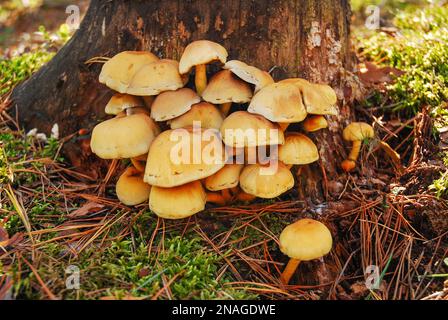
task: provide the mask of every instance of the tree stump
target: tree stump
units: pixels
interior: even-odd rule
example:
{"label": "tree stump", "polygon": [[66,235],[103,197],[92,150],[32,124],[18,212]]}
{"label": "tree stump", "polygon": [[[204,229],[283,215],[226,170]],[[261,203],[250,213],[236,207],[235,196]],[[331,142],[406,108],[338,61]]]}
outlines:
{"label": "tree stump", "polygon": [[[42,132],[49,133],[53,124],[58,123],[62,135],[68,135],[82,128],[90,129],[105,117],[104,107],[113,92],[97,81],[101,65],[86,65],[85,61],[93,57],[103,56],[110,57],[123,50],[148,50],[164,58],[179,59],[186,45],[194,40],[207,39],[221,43],[229,51],[229,59],[241,60],[265,70],[270,70],[275,80],[291,77],[300,77],[316,82],[328,83],[335,89],[340,100],[340,116],[329,118],[329,129],[311,135],[319,149],[321,158],[320,162],[312,165],[305,183],[305,196],[318,200],[326,196],[326,180],[335,179],[340,171],[339,164],[346,154],[341,135],[342,128],[350,118],[351,112],[346,101],[352,94],[352,71],[354,61],[349,40],[350,14],[349,0],[256,0],[201,0],[179,1],[171,0],[149,1],[134,1],[118,0],[108,1],[92,0],[81,26],[72,38],[49,63],[13,91],[12,98],[19,122],[25,129],[37,128]],[[93,160],[80,146],[79,141],[72,141],[67,146],[69,159],[77,167]]]}

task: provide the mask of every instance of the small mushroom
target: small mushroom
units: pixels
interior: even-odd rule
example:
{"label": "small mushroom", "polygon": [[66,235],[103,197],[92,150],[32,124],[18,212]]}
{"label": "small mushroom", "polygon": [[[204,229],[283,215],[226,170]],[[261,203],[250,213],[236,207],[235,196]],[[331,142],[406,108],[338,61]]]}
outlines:
{"label": "small mushroom", "polygon": [[254,164],[248,165],[242,170],[240,177],[240,188],[246,193],[258,197],[266,199],[271,199],[279,196],[290,189],[294,186],[294,178],[287,166],[280,162],[275,164],[278,168],[269,168],[269,165]]}
{"label": "small mushroom", "polygon": [[223,67],[224,69],[228,69],[238,77],[248,83],[255,85],[255,92],[256,94],[259,90],[268,85],[274,83],[274,80],[268,72],[264,71],[238,60],[230,60],[232,61],[227,61]]}
{"label": "small mushroom", "polygon": [[195,66],[195,84],[197,93],[201,96],[207,85],[206,65],[214,61],[219,61],[223,64],[226,62],[228,54],[226,49],[218,43],[206,40],[200,40],[190,43],[185,49],[179,62],[179,70],[180,74],[187,74]]}
{"label": "small mushroom", "polygon": [[162,59],[143,66],[136,72],[127,89],[127,93],[130,94],[140,96],[153,96],[165,91],[169,91],[176,90],[183,87],[185,81],[179,73],[178,68],[178,62],[170,59]]}
{"label": "small mushroom", "polygon": [[154,140],[149,149],[145,172],[144,181],[151,185],[168,188],[185,184],[197,180],[203,179],[214,174],[224,167],[226,161],[224,147],[220,138],[218,130],[207,129],[207,135],[203,129],[186,128],[182,129],[168,130],[163,132]]}
{"label": "small mushroom", "polygon": [[306,110],[306,112],[310,114],[323,115],[336,115],[339,113],[336,105],[337,101],[337,97],[335,91],[329,86],[325,84],[317,84],[311,83],[305,79],[297,78],[291,78],[289,79],[282,80],[277,83],[283,83],[292,84],[296,86],[301,92]]}
{"label": "small mushroom", "polygon": [[210,128],[219,130],[221,126],[224,119],[220,111],[213,105],[207,102],[201,102],[192,106],[190,110],[184,114],[176,118],[169,120],[169,124],[171,129],[175,129],[189,127],[194,125],[194,122],[199,122],[202,128],[206,129],[210,129]]}
{"label": "small mushroom", "polygon": [[288,284],[291,278],[301,261],[308,261],[320,258],[330,252],[332,245],[332,237],[328,228],[320,222],[312,219],[301,219],[287,226],[281,233],[279,238],[280,246],[280,250],[290,258],[290,259],[280,278],[282,283]]}
{"label": "small mushroom", "polygon": [[232,195],[230,193],[230,189],[237,187],[239,183],[240,174],[244,166],[245,165],[239,164],[226,164],[223,168],[213,175],[206,178],[205,183],[206,188],[211,191],[221,191],[222,198],[223,198],[226,204],[232,199]]}
{"label": "small mushroom", "polygon": [[148,200],[151,188],[151,186],[147,184],[143,181],[143,173],[135,168],[133,167],[128,167],[123,173],[118,180],[116,186],[116,193],[119,200],[125,205],[132,206],[140,204]]}
{"label": "small mushroom", "polygon": [[343,161],[341,165],[344,171],[348,172],[352,170],[356,167],[356,161],[359,155],[361,147],[362,141],[365,139],[374,138],[374,131],[372,127],[368,124],[363,122],[353,122],[346,127],[343,131],[343,139],[352,142],[352,148],[347,158]]}
{"label": "small mushroom", "polygon": [[117,117],[105,121],[95,126],[92,132],[91,145],[92,152],[102,159],[112,159],[133,158],[147,153],[151,144],[160,131],[159,127],[149,116],[144,113],[138,113],[129,116],[117,115]]}
{"label": "small mushroom", "polygon": [[203,187],[200,181],[195,181],[175,187],[167,188],[152,186],[149,198],[149,208],[158,216],[165,219],[182,219],[191,216],[205,209],[205,207],[207,196]]}
{"label": "small mushroom", "polygon": [[303,123],[303,127],[306,132],[313,132],[317,131],[321,129],[324,129],[328,127],[328,123],[324,116],[320,115],[314,115],[316,116],[311,116],[307,117]]}
{"label": "small mushroom", "polygon": [[229,113],[232,103],[238,103],[240,104],[249,102],[252,98],[252,91],[249,85],[245,82],[237,78],[228,70],[222,70],[214,75],[205,89],[202,94],[203,99],[208,102],[221,105],[221,111],[224,117]]}
{"label": "small mushroom", "polygon": [[173,91],[168,91],[164,92],[157,96],[152,104],[151,109],[151,117],[156,121],[166,121],[180,116],[186,113],[191,109],[192,105],[199,103],[201,100],[199,96],[192,90],[188,88],[183,88]]}
{"label": "small mushroom", "polygon": [[[285,143],[279,146],[278,152],[278,156],[279,160],[286,164],[290,166],[295,165],[304,165],[309,164],[318,160],[319,156],[318,150],[316,146],[312,140],[303,134],[299,133],[288,133],[285,138]],[[298,172],[300,174],[300,167]]]}
{"label": "small mushroom", "polygon": [[124,111],[129,108],[144,107],[145,105],[143,101],[138,97],[126,94],[124,94],[116,93],[116,94],[112,96],[105,108],[105,113],[108,114],[112,115],[116,115],[123,111]]}
{"label": "small mushroom", "polygon": [[247,110],[248,112],[261,115],[270,121],[279,123],[282,130],[285,131],[289,124],[303,121],[307,117],[307,112],[303,103],[301,91],[294,83],[274,83],[266,86],[256,93],[251,101]]}
{"label": "small mushroom", "polygon": [[283,144],[284,138],[283,132],[280,130],[277,124],[271,122],[262,116],[257,114],[252,114],[245,111],[238,111],[231,114],[226,118],[224,120],[220,129],[221,135],[224,142],[227,146],[232,147],[241,148]]}
{"label": "small mushroom", "polygon": [[126,51],[119,53],[110,59],[103,65],[99,78],[99,82],[120,93],[126,93],[131,81],[139,70],[145,65],[150,64],[159,60],[159,58],[150,52],[138,51]]}

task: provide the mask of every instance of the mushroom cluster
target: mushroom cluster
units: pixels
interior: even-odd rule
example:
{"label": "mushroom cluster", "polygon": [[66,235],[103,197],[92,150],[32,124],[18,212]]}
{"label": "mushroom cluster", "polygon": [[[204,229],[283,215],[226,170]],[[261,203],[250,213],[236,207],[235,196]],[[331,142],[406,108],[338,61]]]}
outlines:
{"label": "mushroom cluster", "polygon": [[[180,60],[161,59],[150,52],[128,51],[122,52],[107,60],[102,67],[99,81],[116,92],[105,108],[105,112],[114,117],[97,125],[92,132],[91,149],[101,159],[130,159],[131,166],[122,173],[116,186],[117,197],[125,205],[135,205],[148,202],[151,210],[160,217],[168,219],[185,218],[203,210],[207,202],[223,205],[237,200],[248,201],[258,198],[274,199],[294,186],[293,166],[300,167],[319,160],[318,148],[306,133],[326,128],[328,124],[325,116],[338,114],[336,93],[329,85],[315,84],[299,78],[286,79],[275,83],[269,73],[237,60],[227,61],[228,53],[220,44],[206,40],[191,42],[185,49]],[[303,132],[285,132],[290,124],[301,122]],[[222,68],[208,78],[217,65]],[[194,73],[194,81],[188,81]],[[354,151],[351,160],[356,161]]]}

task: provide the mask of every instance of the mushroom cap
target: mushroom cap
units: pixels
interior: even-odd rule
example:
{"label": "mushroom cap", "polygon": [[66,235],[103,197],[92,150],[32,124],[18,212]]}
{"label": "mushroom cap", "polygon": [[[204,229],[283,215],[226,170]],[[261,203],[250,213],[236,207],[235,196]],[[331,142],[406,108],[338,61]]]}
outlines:
{"label": "mushroom cap", "polygon": [[193,181],[205,178],[215,173],[224,167],[226,161],[224,147],[217,131],[212,129],[203,130],[194,128],[185,128],[165,131],[156,138],[150,147],[145,172],[144,181],[154,186],[167,187],[171,187],[178,186]]}
{"label": "mushroom cap", "polygon": [[253,66],[248,65],[242,61],[236,60],[230,60],[232,61],[227,61],[223,67],[224,69],[228,69],[238,77],[248,83],[255,85],[255,92],[256,94],[259,90],[268,85],[274,83],[274,80],[268,72],[261,70]]}
{"label": "mushroom cap", "polygon": [[105,108],[105,113],[107,114],[116,115],[125,110],[126,109],[136,107],[142,107],[144,106],[144,102],[138,97],[126,94],[117,93],[112,96],[112,97],[107,104]]}
{"label": "mushroom cap", "polygon": [[221,104],[230,102],[241,103],[246,103],[250,101],[252,97],[252,91],[249,85],[245,82],[237,78],[233,75],[231,71],[227,70],[222,70],[215,74],[210,80],[207,86],[202,94],[202,97],[205,101],[216,104]]}
{"label": "mushroom cap", "polygon": [[290,189],[294,186],[294,178],[290,170],[285,165],[280,162],[278,162],[277,170],[273,171],[267,167],[268,165],[255,164],[247,165],[242,171],[240,177],[240,186],[244,192],[262,198],[271,199],[279,196]]}
{"label": "mushroom cap", "polygon": [[99,78],[99,82],[104,84],[110,88],[121,93],[126,93],[132,79],[136,73],[142,66],[158,61],[158,57],[150,52],[138,51],[125,51],[120,53],[119,53],[106,62],[103,66]]}
{"label": "mushroom cap", "polygon": [[263,88],[255,94],[248,108],[248,112],[262,115],[271,121],[276,122],[289,123],[300,122],[306,118],[307,112],[303,104],[300,89],[293,83],[279,83],[281,82],[268,85]]}
{"label": "mushroom cap", "polygon": [[160,133],[160,130],[155,122],[147,115],[143,113],[110,119],[96,125],[92,132],[91,145],[92,152],[101,158],[106,159],[132,158],[147,153],[151,144],[156,136]]}
{"label": "mushroom cap", "polygon": [[149,204],[150,209],[158,216],[165,219],[180,219],[188,217],[205,209],[206,199],[206,194],[200,181],[193,181],[193,182],[176,187],[168,188],[153,186],[150,193]]}
{"label": "mushroom cap", "polygon": [[186,47],[184,51],[180,60],[179,66],[179,70],[180,74],[185,74],[189,72],[194,66],[203,64],[207,64],[214,61],[219,61],[224,64],[226,62],[228,54],[225,48],[219,44],[208,40],[199,40],[191,43]]}
{"label": "mushroom cap", "polygon": [[[150,116],[150,110],[146,107],[131,107],[133,108],[128,108],[125,113],[127,116],[137,114],[142,113],[148,116]],[[116,115],[119,116],[120,116],[120,114]]]}
{"label": "mushroom cap", "polygon": [[318,149],[312,140],[303,134],[299,133],[288,133],[285,138],[285,143],[279,146],[279,160],[286,164],[293,165],[302,165],[311,163],[317,161],[319,157]]}
{"label": "mushroom cap", "polygon": [[367,138],[373,138],[374,136],[374,131],[372,127],[368,124],[363,122],[351,122],[343,131],[343,139],[347,141],[361,141]]}
{"label": "mushroom cap", "polygon": [[224,119],[219,109],[215,106],[209,103],[205,102],[201,102],[192,106],[190,110],[184,114],[170,121],[169,122],[171,129],[183,128],[193,126],[195,121],[200,123],[201,127],[207,129],[211,128],[219,130],[221,126]]}
{"label": "mushroom cap", "polygon": [[260,115],[254,114],[244,111],[238,111],[229,115],[223,122],[220,130],[224,143],[229,146],[238,148],[247,147],[251,147],[269,145],[283,144],[284,140],[283,132],[280,130],[277,124],[271,122]]}
{"label": "mushroom cap", "polygon": [[240,174],[244,166],[245,165],[239,164],[226,164],[223,168],[213,175],[206,178],[205,183],[206,188],[211,191],[218,191],[235,187],[238,185],[239,181]]}
{"label": "mushroom cap", "polygon": [[279,238],[280,246],[280,250],[285,254],[291,258],[303,261],[313,260],[321,257],[327,254],[332,249],[332,237],[328,228],[320,222],[312,219],[301,219],[287,226],[281,233]]}
{"label": "mushroom cap", "polygon": [[292,78],[279,81],[279,83],[284,83],[295,84],[300,90],[302,94],[305,106],[307,113],[313,114],[324,115],[336,115],[339,113],[336,105],[337,101],[337,97],[335,91],[329,86],[325,84],[315,84],[311,83],[304,79],[298,78]]}
{"label": "mushroom cap", "polygon": [[151,107],[151,116],[154,120],[159,121],[164,121],[172,119],[180,116],[184,114],[190,110],[192,105],[200,102],[201,100],[199,96],[192,89],[186,88],[182,88],[175,91],[167,91],[162,93],[156,97]]}
{"label": "mushroom cap", "polygon": [[303,123],[303,128],[304,126],[305,131],[310,132],[319,131],[317,130],[323,129],[328,127],[328,123],[324,116],[322,115],[318,115],[314,116],[308,116]]}
{"label": "mushroom cap", "polygon": [[119,200],[124,204],[130,206],[140,204],[148,200],[151,188],[151,186],[147,184],[143,181],[143,173],[140,172],[133,167],[128,167],[122,174],[118,180],[116,186],[116,193]]}
{"label": "mushroom cap", "polygon": [[136,72],[129,85],[126,93],[139,96],[148,96],[157,95],[162,92],[167,91],[176,90],[184,86],[184,80],[178,72],[178,62],[170,59],[163,59],[144,65]]}

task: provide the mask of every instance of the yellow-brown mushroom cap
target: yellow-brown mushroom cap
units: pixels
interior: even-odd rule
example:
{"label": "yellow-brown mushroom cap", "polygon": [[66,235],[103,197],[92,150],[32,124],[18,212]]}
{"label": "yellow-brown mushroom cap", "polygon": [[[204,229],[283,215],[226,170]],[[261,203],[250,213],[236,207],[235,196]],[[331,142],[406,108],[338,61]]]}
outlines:
{"label": "yellow-brown mushroom cap", "polygon": [[335,91],[329,86],[325,84],[317,84],[311,83],[304,79],[298,78],[292,78],[279,81],[279,83],[284,83],[293,84],[297,86],[300,90],[303,98],[303,100],[307,113],[311,114],[326,115],[336,115],[339,113],[336,105],[337,101],[337,97]]}
{"label": "yellow-brown mushroom cap", "polygon": [[190,110],[191,106],[201,101],[200,97],[192,90],[188,88],[182,88],[175,91],[167,91],[162,93],[156,97],[151,107],[151,116],[154,120],[159,121],[164,121],[172,119],[180,116],[184,114]]}
{"label": "yellow-brown mushroom cap", "polygon": [[374,136],[374,131],[372,127],[368,124],[363,122],[351,122],[343,131],[343,139],[347,141],[361,141],[367,138],[373,138]]}
{"label": "yellow-brown mushroom cap", "polygon": [[175,187],[170,188],[166,188],[154,186],[152,187],[149,199],[149,208],[159,217],[167,219],[182,219],[195,214],[205,209],[206,199],[206,193],[199,181],[195,181],[190,183]]}
{"label": "yellow-brown mushroom cap", "polygon": [[161,132],[157,125],[150,117],[143,113],[139,113],[130,116],[118,117],[104,121],[96,126],[92,131],[91,146],[92,152],[101,158],[106,159],[132,158],[147,153],[151,144],[156,136]]}
{"label": "yellow-brown mushroom cap", "polygon": [[274,163],[270,169],[269,165],[253,164],[247,165],[242,171],[240,177],[240,186],[244,192],[262,198],[271,199],[279,196],[290,189],[294,186],[294,178],[290,170],[285,165],[279,162],[275,164]]}
{"label": "yellow-brown mushroom cap", "polygon": [[301,219],[287,226],[282,232],[279,239],[280,243],[280,250],[285,254],[291,258],[303,261],[307,261],[317,259],[327,254],[332,249],[332,237],[328,228],[320,222],[312,219]]}
{"label": "yellow-brown mushroom cap", "polygon": [[311,163],[317,161],[319,157],[318,149],[312,140],[303,134],[299,133],[288,133],[285,138],[284,144],[279,146],[279,160],[286,164],[293,165],[302,165]]}
{"label": "yellow-brown mushroom cap", "polygon": [[126,94],[115,93],[109,101],[105,108],[105,113],[107,114],[116,115],[121,112],[129,108],[139,107],[143,107],[144,106],[144,102],[138,97]]}
{"label": "yellow-brown mushroom cap", "polygon": [[129,166],[122,174],[118,180],[116,186],[116,193],[118,198],[123,204],[131,206],[139,204],[148,201],[151,188],[151,186],[147,184],[143,181],[143,174],[134,168]]}
{"label": "yellow-brown mushroom cap", "polygon": [[248,65],[242,61],[236,60],[232,60],[226,62],[223,68],[229,70],[233,73],[238,77],[248,83],[255,85],[255,92],[256,94],[259,90],[268,85],[274,83],[274,80],[268,72],[261,70],[253,66]]}
{"label": "yellow-brown mushroom cap", "polygon": [[231,114],[226,118],[224,120],[220,130],[224,143],[229,146],[238,148],[247,147],[254,147],[259,146],[283,144],[284,140],[283,132],[280,130],[277,124],[271,122],[260,115],[254,114],[244,111],[238,111]]}
{"label": "yellow-brown mushroom cap", "polygon": [[244,166],[245,165],[239,164],[226,164],[223,168],[213,175],[206,178],[205,183],[206,188],[211,191],[218,191],[235,187],[238,185],[239,181],[240,174]]}
{"label": "yellow-brown mushroom cap", "polygon": [[137,72],[145,65],[158,61],[158,57],[150,52],[136,51],[125,51],[120,53],[119,53],[106,62],[103,66],[99,78],[99,82],[105,84],[110,88],[121,93],[126,93],[131,81]]}
{"label": "yellow-brown mushroom cap", "polygon": [[184,114],[176,118],[169,121],[171,129],[183,128],[193,126],[194,122],[199,123],[202,128],[208,129],[210,128],[219,130],[221,126],[224,119],[221,113],[217,107],[207,102],[201,102],[192,106],[190,110]]}
{"label": "yellow-brown mushroom cap", "polygon": [[202,94],[202,97],[205,101],[216,104],[221,104],[230,102],[239,103],[245,103],[250,101],[252,97],[252,91],[249,85],[245,82],[237,78],[233,75],[231,71],[227,70],[222,70],[213,76]]}
{"label": "yellow-brown mushroom cap", "polygon": [[324,116],[322,115],[316,115],[312,116],[308,116],[303,123],[303,127],[305,131],[309,132],[313,132],[317,131],[321,129],[324,129],[328,127],[328,123]]}
{"label": "yellow-brown mushroom cap", "polygon": [[249,105],[248,112],[262,115],[263,116],[273,122],[290,123],[300,122],[306,118],[307,112],[303,104],[300,90],[294,83],[274,83],[266,86],[256,93]]}
{"label": "yellow-brown mushroom cap", "polygon": [[228,54],[225,48],[219,44],[208,40],[199,40],[191,43],[186,47],[183,53],[179,63],[179,70],[180,74],[185,74],[189,72],[194,66],[199,65],[206,64],[210,63],[214,61],[219,61],[224,64],[226,62]]}
{"label": "yellow-brown mushroom cap", "polygon": [[155,62],[142,66],[136,73],[130,82],[127,92],[129,94],[140,96],[150,96],[157,95],[162,92],[176,90],[184,86],[184,80],[179,73],[178,68],[178,62],[173,60],[166,59],[162,59]]}
{"label": "yellow-brown mushroom cap", "polygon": [[166,130],[156,138],[150,147],[145,172],[144,181],[154,186],[167,187],[171,187],[178,186],[193,181],[205,178],[215,173],[224,167],[226,161],[224,147],[217,131],[218,130],[208,129],[204,130],[192,128]]}

